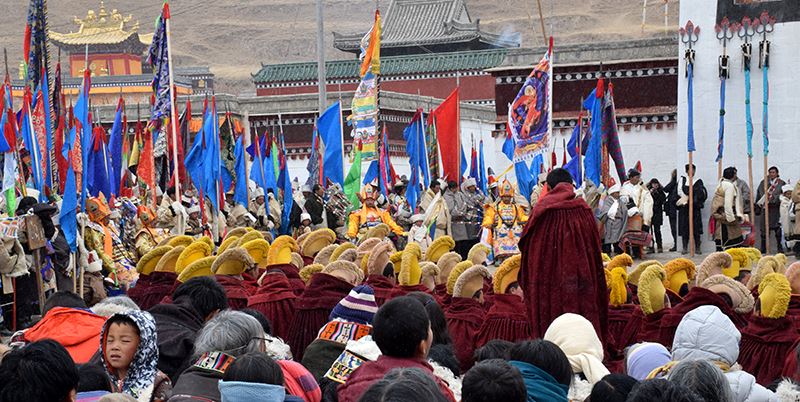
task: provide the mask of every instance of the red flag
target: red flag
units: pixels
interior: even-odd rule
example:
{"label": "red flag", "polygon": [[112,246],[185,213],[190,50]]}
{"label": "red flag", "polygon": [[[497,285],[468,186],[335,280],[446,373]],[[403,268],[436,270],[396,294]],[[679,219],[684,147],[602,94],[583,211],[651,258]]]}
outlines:
{"label": "red flag", "polygon": [[142,182],[146,184],[147,188],[151,190],[153,206],[158,205],[156,204],[155,179],[155,174],[152,133],[149,127],[144,130],[142,137],[143,141],[143,148],[141,153],[137,170],[138,175]]}
{"label": "red flag", "polygon": [[636,162],[635,168],[638,172],[642,173],[643,169],[641,160],[640,160]]}
{"label": "red flag", "polygon": [[557,159],[557,155],[554,149],[551,153],[551,163],[550,167],[551,169],[557,167],[558,160]]}
{"label": "red flag", "polygon": [[562,140],[564,144],[563,150],[562,167],[564,167],[567,163],[567,155],[566,144],[566,140]]}
{"label": "red flag", "polygon": [[459,89],[457,88],[432,112],[436,123],[437,137],[441,156],[442,172],[444,176],[450,180],[457,180],[461,176],[460,155],[461,146],[460,139],[460,114]]}

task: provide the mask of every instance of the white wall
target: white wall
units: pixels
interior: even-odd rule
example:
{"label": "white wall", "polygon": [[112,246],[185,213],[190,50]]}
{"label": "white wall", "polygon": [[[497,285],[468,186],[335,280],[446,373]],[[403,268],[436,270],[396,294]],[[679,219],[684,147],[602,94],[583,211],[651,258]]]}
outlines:
{"label": "white wall", "polygon": [[[797,78],[797,67],[800,63],[800,22],[778,23],[768,38],[772,43],[769,73],[769,164],[780,167],[782,179],[794,182],[800,178],[800,169],[798,124],[800,124],[800,82]],[[683,26],[688,19],[701,28],[700,40],[692,46],[696,51],[696,61],[694,69],[694,130],[697,150],[694,154],[694,161],[698,169],[697,175],[704,180],[711,194],[717,177],[716,158],[719,105],[718,57],[722,52],[722,45],[714,34],[717,0],[692,0],[681,2],[679,23]],[[724,166],[737,166],[741,178],[747,179],[747,165],[744,102],[744,76],[740,47],[741,41],[737,36],[729,47],[731,77],[727,80]],[[757,185],[763,175],[762,118],[762,71],[758,67],[758,45],[759,37],[755,37],[751,67],[751,106],[754,130],[753,143],[753,162],[754,184]],[[675,148],[676,159],[683,165],[687,160],[687,80],[685,76],[685,63],[681,61],[679,75],[678,122],[678,138]],[[686,46],[681,42],[680,54],[681,60]],[[709,213],[706,207],[704,221]]]}

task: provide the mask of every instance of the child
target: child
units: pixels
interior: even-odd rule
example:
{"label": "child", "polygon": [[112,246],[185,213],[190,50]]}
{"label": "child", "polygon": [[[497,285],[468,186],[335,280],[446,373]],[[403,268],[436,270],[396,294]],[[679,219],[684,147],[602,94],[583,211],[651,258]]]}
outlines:
{"label": "child", "polygon": [[408,236],[409,241],[418,243],[423,253],[425,252],[431,241],[429,234],[428,228],[423,225],[424,216],[421,214],[416,214],[411,217],[412,227],[409,229]]}
{"label": "child", "polygon": [[296,239],[303,235],[312,231],[311,226],[311,219],[310,214],[306,213],[301,213],[301,222],[300,226],[296,229],[294,238]]}
{"label": "child", "polygon": [[172,386],[168,377],[157,369],[158,355],[155,324],[153,317],[146,311],[129,311],[112,315],[106,322],[101,333],[101,358],[105,369],[111,380],[111,387],[114,392],[124,393],[134,397],[141,402],[162,402],[167,400],[171,393]]}

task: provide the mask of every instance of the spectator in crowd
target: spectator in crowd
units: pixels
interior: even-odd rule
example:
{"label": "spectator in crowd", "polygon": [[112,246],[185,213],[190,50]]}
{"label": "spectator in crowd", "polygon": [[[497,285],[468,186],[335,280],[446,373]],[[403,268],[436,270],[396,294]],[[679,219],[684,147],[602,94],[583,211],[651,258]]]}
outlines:
{"label": "spectator in crowd", "polygon": [[625,374],[609,374],[604,377],[592,387],[592,390],[588,400],[594,402],[625,402],[632,389],[638,384],[637,380]]}
{"label": "spectator in crowd", "polygon": [[527,390],[521,372],[504,360],[499,359],[483,360],[471,368],[465,375],[462,382],[462,402],[488,402],[492,401],[523,402],[527,401]]}
{"label": "spectator in crowd", "polygon": [[65,402],[74,401],[79,381],[78,371],[72,359],[64,347],[52,340],[41,340],[12,351],[4,357],[0,366],[0,402],[14,402],[22,400],[30,402]]}
{"label": "spectator in crowd", "polygon": [[726,402],[735,400],[729,384],[721,369],[715,365],[703,360],[687,360],[679,363],[672,369],[669,375],[668,381],[685,386],[701,397],[706,402]]}

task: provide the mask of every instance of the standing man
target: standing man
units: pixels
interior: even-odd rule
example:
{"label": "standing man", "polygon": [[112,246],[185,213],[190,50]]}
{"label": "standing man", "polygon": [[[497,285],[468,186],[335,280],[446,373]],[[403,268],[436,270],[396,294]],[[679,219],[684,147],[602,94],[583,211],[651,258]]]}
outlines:
{"label": "standing man", "polygon": [[179,235],[183,234],[185,224],[187,217],[183,205],[178,201],[174,187],[167,188],[167,194],[162,199],[157,211],[157,216],[158,222],[157,227],[168,229],[172,235]]}
{"label": "standing man", "polygon": [[[419,204],[420,208],[431,221],[435,220],[435,238],[452,234],[451,223],[451,215],[445,201],[441,196],[437,199],[436,196],[440,194],[442,190],[440,181],[435,178],[431,180],[430,188],[423,194]],[[425,222],[426,225],[430,222]]]}
{"label": "standing man", "polygon": [[724,170],[722,179],[715,192],[711,206],[712,216],[716,221],[714,237],[717,251],[723,251],[729,248],[741,246],[743,240],[741,223],[747,221],[742,211],[742,200],[735,183],[736,177],[735,168],[729,167]]}
{"label": "standing man", "polygon": [[[693,237],[695,245],[695,252],[702,255],[701,246],[702,235],[703,233],[702,209],[707,199],[707,192],[703,183],[702,179],[697,179],[695,173],[695,165],[685,164],[685,170],[688,176],[690,173],[695,179],[693,185]],[[679,192],[680,197],[677,203],[678,209],[679,233],[682,240],[682,254],[689,254],[689,239],[690,235],[689,216],[689,189],[687,176],[683,176]]]}
{"label": "standing man", "polygon": [[748,219],[752,219],[750,206],[751,190],[747,182],[738,177],[738,170],[733,166],[735,177],[734,183],[737,188],[738,194],[739,194],[742,206],[742,211],[744,215],[748,216]]}
{"label": "standing man", "polygon": [[[768,192],[766,197],[764,189],[765,183],[763,179],[758,186],[756,197],[756,208],[757,222],[761,235],[761,242],[760,249],[763,255],[770,251],[766,249],[766,238],[769,232],[774,231],[777,245],[777,252],[782,254],[783,250],[781,242],[782,236],[780,224],[780,195],[783,187],[786,183],[780,178],[778,168],[773,166],[768,169],[768,184],[767,182]],[[768,208],[769,228],[766,227],[764,212],[765,204],[768,204]]]}
{"label": "standing man", "polygon": [[[649,232],[650,227],[653,214],[653,198],[649,191],[644,185],[641,180],[641,172],[635,169],[630,169],[628,173],[628,180],[623,185],[620,191],[620,197],[628,199],[628,226],[625,230],[640,230],[644,232]],[[632,246],[634,258],[642,258],[642,248],[639,246]]]}
{"label": "standing man", "polygon": [[308,188],[308,186],[303,186],[304,190],[310,190],[304,194],[305,201],[304,208],[310,216],[313,229],[327,228],[327,215],[324,207],[323,196],[324,192],[322,188],[319,184],[314,184],[313,188]]}
{"label": "standing man", "polygon": [[581,196],[576,198],[571,174],[563,168],[556,168],[549,173],[546,182],[548,193],[540,198],[522,234],[519,244],[522,256],[522,267],[519,273],[519,283],[524,293],[526,311],[531,327],[531,338],[541,338],[551,322],[564,313],[570,312],[582,315],[591,322],[602,341],[607,339],[608,294],[601,256],[601,247],[595,216]]}
{"label": "standing man", "polygon": [[443,195],[447,208],[450,213],[451,219],[452,236],[455,243],[455,251],[462,256],[462,259],[466,259],[466,254],[470,248],[463,249],[468,239],[466,231],[465,216],[466,210],[463,195],[459,190],[458,185],[455,181],[449,181],[447,190],[445,190]]}
{"label": "standing man", "polygon": [[[483,217],[483,208],[486,203],[487,197],[481,191],[477,189],[475,178],[470,178],[462,184],[462,196],[465,209],[464,218],[467,238],[463,252],[459,251],[465,261],[470,249],[479,241],[481,230],[481,225]],[[458,250],[458,243],[456,247]]]}
{"label": "standing man", "polygon": [[669,220],[670,231],[673,239],[673,247],[668,250],[671,252],[677,251],[678,237],[677,231],[678,227],[677,220],[677,209],[678,211],[677,203],[680,198],[678,194],[677,170],[673,169],[669,183],[663,188],[663,192],[666,193],[666,198],[664,206],[664,211]]}

